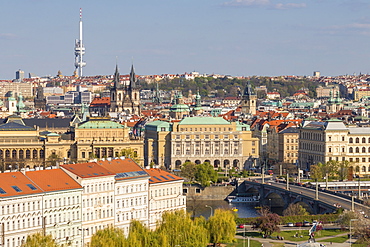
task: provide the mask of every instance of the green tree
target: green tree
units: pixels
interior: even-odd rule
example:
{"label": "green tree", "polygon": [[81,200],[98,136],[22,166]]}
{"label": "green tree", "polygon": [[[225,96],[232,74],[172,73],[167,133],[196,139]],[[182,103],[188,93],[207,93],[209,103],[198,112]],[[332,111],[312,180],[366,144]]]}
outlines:
{"label": "green tree", "polygon": [[138,153],[134,151],[134,150],[130,148],[128,148],[121,150],[121,151],[120,155],[128,158],[132,159],[135,163],[140,164],[140,160],[137,154]]}
{"label": "green tree", "polygon": [[121,229],[113,227],[109,227],[105,228],[96,232],[92,237],[91,240],[90,247],[124,247],[128,246],[123,232]]}
{"label": "green tree", "polygon": [[230,210],[220,209],[216,209],[215,212],[214,216],[211,216],[208,221],[208,229],[210,236],[210,241],[213,243],[221,243],[219,242],[228,243],[233,242],[235,239],[236,227],[235,216]]}
{"label": "green tree", "polygon": [[30,235],[28,235],[26,241],[20,246],[25,247],[59,247],[59,246],[55,241],[52,236],[53,235],[48,235],[44,236],[42,232],[40,232]]}
{"label": "green tree", "polygon": [[337,172],[338,179],[341,181],[345,180],[346,179],[347,179],[349,172],[350,162],[348,161],[342,161],[339,165]]}
{"label": "green tree", "polygon": [[203,163],[201,164],[196,165],[196,169],[195,178],[201,185],[201,186],[205,187],[209,186],[211,182],[215,183],[216,181],[217,183],[218,175],[217,171],[214,170],[213,166],[208,163]]}
{"label": "green tree", "polygon": [[311,179],[317,180],[317,181],[323,178],[324,177],[323,168],[322,170],[322,165],[323,164],[319,163],[316,165],[311,165],[310,170],[310,175]]}
{"label": "green tree", "polygon": [[283,215],[286,216],[304,215],[309,215],[309,214],[305,208],[301,205],[297,203],[298,204],[294,204],[292,203],[283,211]]}
{"label": "green tree", "polygon": [[201,221],[192,221],[189,214],[182,210],[181,211],[169,212],[165,212],[162,217],[162,222],[155,232],[159,235],[167,235],[168,244],[162,246],[181,246],[204,247],[209,243],[208,232]]}
{"label": "green tree", "polygon": [[197,171],[196,165],[195,163],[189,162],[185,162],[182,167],[181,170],[181,176],[188,179],[190,182],[194,181],[195,177],[196,169]]}

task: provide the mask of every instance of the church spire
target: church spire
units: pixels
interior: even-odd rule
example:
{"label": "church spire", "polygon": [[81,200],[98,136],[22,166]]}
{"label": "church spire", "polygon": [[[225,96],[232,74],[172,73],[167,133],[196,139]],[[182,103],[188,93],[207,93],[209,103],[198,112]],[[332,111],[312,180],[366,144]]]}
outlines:
{"label": "church spire", "polygon": [[129,88],[130,90],[135,89],[136,89],[136,76],[134,71],[134,67],[132,63],[130,74],[130,81]]}
{"label": "church spire", "polygon": [[118,69],[118,64],[116,64],[116,66],[114,76],[114,88],[119,88],[120,86],[120,75]]}

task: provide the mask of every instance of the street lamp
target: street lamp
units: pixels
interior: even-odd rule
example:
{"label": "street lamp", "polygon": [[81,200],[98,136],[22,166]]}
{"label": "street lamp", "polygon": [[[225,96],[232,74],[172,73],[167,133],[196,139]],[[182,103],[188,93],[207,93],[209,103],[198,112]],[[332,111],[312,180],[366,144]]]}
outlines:
{"label": "street lamp", "polygon": [[350,219],[350,238],[349,243],[350,241],[350,246],[352,246],[352,236],[351,223],[353,221],[358,221],[358,219]]}
{"label": "street lamp", "polygon": [[269,204],[270,210],[271,212],[271,198],[267,199],[269,200]]}
{"label": "street lamp", "polygon": [[204,206],[207,207],[211,209],[211,215],[209,216],[213,216],[213,208],[211,206],[207,205]]}
{"label": "street lamp", "polygon": [[84,247],[84,232],[89,230],[87,229],[89,228],[78,228],[78,230],[82,232],[82,237],[81,246]]}

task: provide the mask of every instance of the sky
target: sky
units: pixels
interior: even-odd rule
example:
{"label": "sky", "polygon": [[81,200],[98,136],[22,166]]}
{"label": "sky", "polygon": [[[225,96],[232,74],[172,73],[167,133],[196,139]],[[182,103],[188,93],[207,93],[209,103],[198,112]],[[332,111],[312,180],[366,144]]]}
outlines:
{"label": "sky", "polygon": [[137,0],[133,1],[111,0],[100,1],[96,0],[0,0],[0,80],[14,79],[16,70],[22,69],[27,77],[29,72],[39,76],[56,75],[59,70],[65,75],[72,75],[74,70],[74,43],[79,35],[79,9],[82,8],[83,38],[86,51],[84,60],[87,64],[83,71],[83,75],[112,75],[117,63],[121,74],[128,74],[133,63],[137,75],[174,74],[196,71],[200,73],[242,76],[312,75],[314,71],[320,71],[322,76],[333,76],[349,74],[370,73],[370,0]]}

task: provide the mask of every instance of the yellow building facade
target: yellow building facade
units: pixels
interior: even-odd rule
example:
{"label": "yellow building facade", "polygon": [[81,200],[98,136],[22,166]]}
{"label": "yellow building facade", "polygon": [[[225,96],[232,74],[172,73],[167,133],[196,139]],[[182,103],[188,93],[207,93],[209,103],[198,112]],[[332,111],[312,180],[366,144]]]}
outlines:
{"label": "yellow building facade", "polygon": [[254,166],[255,161],[258,157],[259,149],[259,142],[258,138],[253,138],[249,126],[238,122],[229,122],[220,117],[187,117],[178,122],[171,123],[163,121],[155,121],[146,125],[145,129],[144,152],[146,166],[151,163],[173,169],[179,168],[184,162],[193,162],[197,164],[207,162],[215,167],[243,169]]}
{"label": "yellow building facade", "polygon": [[314,165],[318,163],[325,163],[331,160],[340,162],[345,161],[349,161],[352,172],[359,176],[370,175],[370,128],[366,127],[346,127],[343,122],[339,120],[329,120],[324,122],[311,122],[306,124],[300,129],[299,144],[299,164],[302,169],[309,169],[311,165]]}
{"label": "yellow building facade", "polygon": [[143,140],[131,138],[129,134],[129,128],[121,124],[114,122],[109,119],[92,119],[75,125],[70,127],[67,126],[64,134],[59,134],[47,131],[41,132],[37,126],[34,127],[26,126],[20,116],[9,116],[5,123],[0,125],[0,170],[18,170],[25,167],[45,167],[63,162],[82,162],[97,158],[108,158],[121,156],[122,150],[130,150],[130,155],[134,156],[141,166],[143,163]]}

